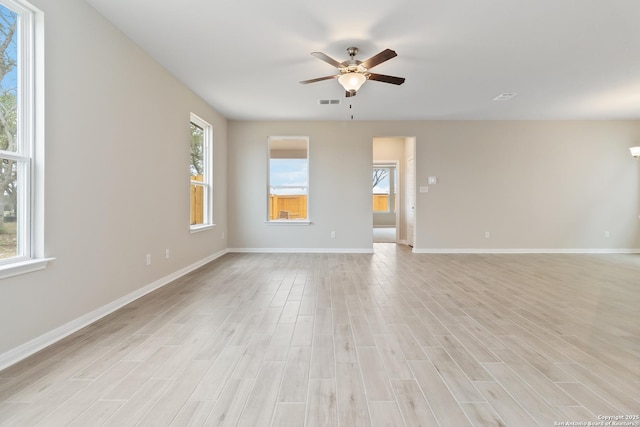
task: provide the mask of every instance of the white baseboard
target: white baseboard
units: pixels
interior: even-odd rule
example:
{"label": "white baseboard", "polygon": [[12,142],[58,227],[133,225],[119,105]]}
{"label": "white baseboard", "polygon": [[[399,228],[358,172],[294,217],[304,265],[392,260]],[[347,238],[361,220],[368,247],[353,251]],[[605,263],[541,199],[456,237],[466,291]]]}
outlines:
{"label": "white baseboard", "polygon": [[151,283],[112,302],[48,332],[32,340],[6,352],[0,355],[0,370],[4,369],[26,358],[52,344],[93,323],[124,306],[149,293],[166,285],[200,267],[226,254],[229,250],[224,250],[205,258]]}
{"label": "white baseboard", "polygon": [[424,254],[640,254],[640,249],[574,249],[489,249],[484,248],[462,249],[448,249],[432,248],[420,249],[413,247],[413,253]]}
{"label": "white baseboard", "polygon": [[373,253],[373,248],[229,248],[228,251],[232,253]]}

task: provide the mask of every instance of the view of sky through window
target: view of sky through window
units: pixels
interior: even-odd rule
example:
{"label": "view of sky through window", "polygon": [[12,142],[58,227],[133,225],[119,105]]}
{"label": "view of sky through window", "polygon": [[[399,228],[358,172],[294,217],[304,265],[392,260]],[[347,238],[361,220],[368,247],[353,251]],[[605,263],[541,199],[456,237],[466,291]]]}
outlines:
{"label": "view of sky through window", "polygon": [[308,186],[308,159],[270,159],[270,184],[272,188],[272,193],[280,195],[291,194],[300,194],[301,188]]}
{"label": "view of sky through window", "polygon": [[389,179],[389,175],[386,176],[380,180],[373,189],[373,193],[379,194],[384,193],[386,194],[389,193],[390,186]]}
{"label": "view of sky through window", "polygon": [[[3,92],[10,90],[15,91],[17,87],[17,68],[15,65],[17,62],[17,32],[14,32],[11,38],[11,41],[3,53],[5,58],[3,58],[5,63],[10,64],[14,64],[2,78],[0,82],[0,90]],[[5,38],[9,29],[13,26],[17,18],[17,14],[0,4],[0,30]]]}

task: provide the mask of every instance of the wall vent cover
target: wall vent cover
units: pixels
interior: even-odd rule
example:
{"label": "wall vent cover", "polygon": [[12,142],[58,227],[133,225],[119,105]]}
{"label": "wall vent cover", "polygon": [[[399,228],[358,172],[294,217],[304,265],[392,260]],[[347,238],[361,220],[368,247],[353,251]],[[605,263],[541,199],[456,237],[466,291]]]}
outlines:
{"label": "wall vent cover", "polygon": [[318,102],[321,105],[336,105],[341,103],[341,100],[339,99],[319,99]]}

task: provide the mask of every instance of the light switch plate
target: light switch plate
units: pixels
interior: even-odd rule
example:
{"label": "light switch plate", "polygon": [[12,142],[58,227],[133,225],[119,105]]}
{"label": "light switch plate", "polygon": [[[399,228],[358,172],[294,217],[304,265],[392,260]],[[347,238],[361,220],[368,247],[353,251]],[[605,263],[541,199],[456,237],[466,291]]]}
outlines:
{"label": "light switch plate", "polygon": [[428,177],[428,183],[431,184],[437,184],[437,177],[433,176],[429,176],[431,177]]}
{"label": "light switch plate", "polygon": [[422,193],[427,193],[429,189],[429,187],[427,186],[420,186],[419,188],[419,192]]}

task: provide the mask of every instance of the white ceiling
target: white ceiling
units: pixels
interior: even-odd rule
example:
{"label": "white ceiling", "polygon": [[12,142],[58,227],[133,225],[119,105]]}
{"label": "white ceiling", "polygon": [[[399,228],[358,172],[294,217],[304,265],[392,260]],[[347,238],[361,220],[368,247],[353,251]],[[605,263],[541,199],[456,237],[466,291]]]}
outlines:
{"label": "white ceiling", "polygon": [[[173,74],[229,119],[278,119],[349,120],[352,113],[355,120],[480,119],[640,119],[640,0],[631,0],[277,0],[171,0],[86,0]],[[399,54],[371,71],[407,78],[402,87],[374,81],[366,82],[356,97],[348,100],[336,79],[302,86],[299,81],[335,74],[336,69],[309,54],[319,50],[341,62],[348,59],[346,47],[359,46],[361,61],[388,47]],[[509,101],[491,101],[505,91],[519,93]],[[318,99],[342,99],[341,105],[318,105]]]}

